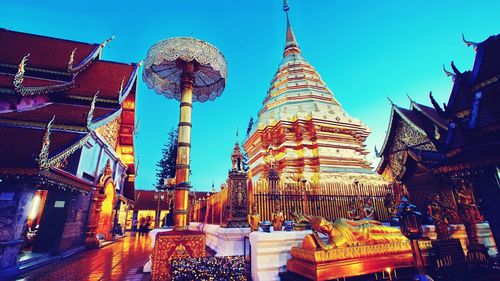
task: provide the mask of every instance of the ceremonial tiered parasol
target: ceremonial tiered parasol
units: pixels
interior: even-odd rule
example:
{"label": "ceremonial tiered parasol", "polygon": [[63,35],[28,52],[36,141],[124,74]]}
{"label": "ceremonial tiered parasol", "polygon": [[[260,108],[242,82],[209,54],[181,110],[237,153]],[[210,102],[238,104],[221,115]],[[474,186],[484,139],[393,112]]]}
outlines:
{"label": "ceremonial tiered parasol", "polygon": [[153,89],[157,94],[163,95],[169,99],[174,98],[180,101],[180,117],[178,127],[178,147],[176,167],[175,203],[174,218],[174,230],[187,230],[188,220],[188,195],[190,186],[189,181],[190,161],[192,105],[193,101],[205,102],[209,100],[213,101],[222,93],[226,85],[227,71],[227,63],[222,53],[209,43],[193,38],[180,37],[163,40],[150,47],[144,64],[143,79],[149,87]]}

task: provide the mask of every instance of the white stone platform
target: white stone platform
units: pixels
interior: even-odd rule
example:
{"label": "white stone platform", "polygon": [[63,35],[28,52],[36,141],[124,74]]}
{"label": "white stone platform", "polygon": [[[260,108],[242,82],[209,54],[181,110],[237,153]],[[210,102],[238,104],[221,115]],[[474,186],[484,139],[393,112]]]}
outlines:
{"label": "white stone platform", "polygon": [[[284,272],[286,269],[286,261],[291,258],[290,251],[293,246],[300,246],[303,239],[306,235],[311,233],[310,229],[309,231],[273,232],[269,233],[259,232],[250,233],[252,277],[253,281],[257,281],[280,280],[279,276],[279,272]],[[494,255],[498,254],[488,223],[477,224],[478,232],[479,242],[485,245],[489,250],[489,255]],[[464,225],[450,225],[450,233],[452,237],[460,240],[466,254],[467,237]],[[424,236],[436,239],[436,234],[434,231],[434,226],[428,225],[423,225]],[[322,237],[325,241],[327,237]]]}
{"label": "white stone platform", "polygon": [[292,247],[296,246],[300,246],[303,239],[307,234],[311,234],[312,230],[304,230],[306,231],[274,232],[267,233],[265,232],[253,232],[250,234],[251,256],[251,271],[253,281],[265,281],[280,280],[279,273],[286,270],[286,263],[289,258],[291,258],[290,252]]}
{"label": "white stone platform", "polygon": [[[244,251],[244,237],[250,235],[250,228],[223,228],[218,225],[206,224],[191,222],[188,227],[189,230],[203,231],[206,236],[206,245],[211,249],[216,252],[216,256],[226,256],[243,255]],[[154,247],[157,233],[168,231],[172,229],[155,229],[148,232],[151,239],[151,249]],[[151,255],[149,261],[144,265],[143,272],[151,272],[152,266]],[[247,252],[249,251],[250,247],[249,243],[246,241]]]}

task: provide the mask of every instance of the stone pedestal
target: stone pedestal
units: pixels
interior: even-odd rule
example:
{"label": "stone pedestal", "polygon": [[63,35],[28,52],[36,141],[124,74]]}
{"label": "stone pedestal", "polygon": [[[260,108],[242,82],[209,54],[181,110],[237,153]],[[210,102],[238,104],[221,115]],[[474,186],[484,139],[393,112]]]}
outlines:
{"label": "stone pedestal", "polygon": [[224,227],[231,228],[249,228],[248,219],[248,196],[247,175],[244,171],[234,170],[229,172],[228,179],[229,179],[227,205],[225,209],[225,220],[226,220],[223,224]]}
{"label": "stone pedestal", "polygon": [[171,260],[182,258],[198,258],[206,256],[205,239],[205,234],[199,231],[185,230],[180,231],[176,230],[171,230],[173,231],[160,232],[156,234],[156,240],[152,252],[152,263],[151,280],[169,280],[171,272],[170,265]]}
{"label": "stone pedestal", "polygon": [[[206,234],[206,245],[216,252],[216,256],[225,256],[244,255],[244,237],[250,234],[250,228],[224,228],[217,225],[203,225],[202,231]],[[247,245],[247,253],[249,248],[249,245]]]}
{"label": "stone pedestal", "polygon": [[[292,247],[301,246],[302,241],[305,236],[312,233],[310,229],[305,231],[297,231],[285,232],[283,231],[267,233],[263,232],[253,232],[249,235],[250,239],[251,255],[251,272],[253,281],[265,281],[280,280],[279,273],[285,271],[287,260],[291,258],[290,252]],[[327,240],[326,235],[322,239],[326,242]]]}
{"label": "stone pedestal", "polygon": [[[171,231],[173,229],[154,229],[150,231],[148,235],[150,236],[151,242],[151,249],[153,249],[155,245],[156,239],[156,235],[161,232]],[[150,254],[148,262],[144,265],[143,270],[143,272],[151,272],[152,270],[152,258]]]}

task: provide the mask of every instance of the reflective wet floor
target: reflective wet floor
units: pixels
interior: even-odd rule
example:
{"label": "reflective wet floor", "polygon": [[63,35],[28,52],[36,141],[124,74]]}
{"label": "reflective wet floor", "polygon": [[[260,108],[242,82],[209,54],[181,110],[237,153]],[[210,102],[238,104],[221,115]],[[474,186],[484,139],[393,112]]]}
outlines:
{"label": "reflective wet floor", "polygon": [[34,280],[47,281],[51,280],[64,281],[81,281],[85,280],[94,281],[101,280],[105,281],[112,280],[126,280],[130,281],[149,280],[149,274],[142,274],[142,268],[149,258],[150,250],[150,240],[148,235],[139,237],[133,234],[129,235],[110,245],[100,249],[85,251],[63,260],[37,269],[24,274],[17,280],[30,281]]}

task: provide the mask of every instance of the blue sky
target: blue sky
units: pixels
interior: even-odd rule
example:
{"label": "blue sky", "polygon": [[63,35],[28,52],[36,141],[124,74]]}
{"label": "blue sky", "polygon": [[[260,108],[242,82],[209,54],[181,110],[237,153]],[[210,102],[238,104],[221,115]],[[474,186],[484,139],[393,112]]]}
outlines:
{"label": "blue sky", "polygon": [[[274,73],[281,59],[285,35],[285,17],[281,8],[282,0],[235,1],[231,0],[196,1],[38,1],[1,1],[0,27],[20,31],[87,42],[100,42],[115,34],[116,38],[104,51],[103,59],[125,62],[136,62],[144,58],[149,47],[161,39],[177,36],[192,36],[210,42],[223,52],[228,62],[228,78],[226,90],[217,101],[194,105],[192,144],[192,185],[198,190],[209,190],[213,180],[217,187],[226,180],[236,130],[245,131],[250,116],[255,116],[260,108]],[[304,56],[316,69],[348,113],[360,119],[373,130],[366,143],[371,152],[375,144],[381,147],[387,126],[390,107],[386,97],[390,97],[398,105],[408,106],[407,93],[416,101],[429,104],[427,94],[431,89],[439,102],[446,102],[452,85],[442,70],[442,64],[448,65],[452,59],[460,70],[471,69],[475,52],[463,44],[460,37],[463,32],[470,41],[483,41],[490,35],[500,33],[500,21],[498,17],[500,2],[496,0],[486,1],[449,0],[443,1],[369,1],[289,0],[290,14],[293,27]],[[136,188],[151,189],[155,180],[155,165],[158,160],[169,129],[177,125],[179,103],[173,100],[168,100],[148,89],[140,78],[138,90],[137,115],[140,120],[139,132],[135,141],[136,155],[140,161]],[[369,157],[375,167],[378,161],[371,153]]]}

